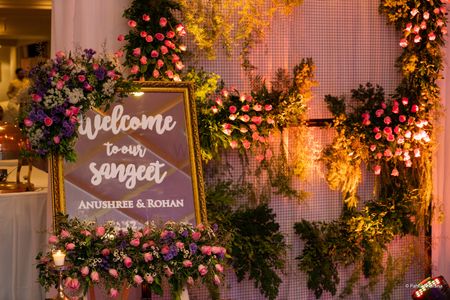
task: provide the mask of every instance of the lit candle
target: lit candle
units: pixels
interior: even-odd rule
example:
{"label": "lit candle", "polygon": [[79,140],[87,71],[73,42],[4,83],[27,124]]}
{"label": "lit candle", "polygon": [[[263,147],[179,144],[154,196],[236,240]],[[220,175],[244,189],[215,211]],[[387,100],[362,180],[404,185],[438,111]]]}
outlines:
{"label": "lit candle", "polygon": [[64,264],[65,257],[65,253],[60,250],[58,250],[52,254],[53,259],[55,266],[63,266]]}

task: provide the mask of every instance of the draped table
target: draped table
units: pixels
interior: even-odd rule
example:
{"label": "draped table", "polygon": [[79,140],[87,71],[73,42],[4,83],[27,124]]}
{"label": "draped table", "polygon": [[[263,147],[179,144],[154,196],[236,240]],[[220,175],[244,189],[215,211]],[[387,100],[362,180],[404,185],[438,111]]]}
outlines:
{"label": "draped table", "polygon": [[[45,299],[45,293],[38,283],[38,273],[35,267],[35,257],[38,252],[45,249],[46,245],[48,227],[47,222],[47,173],[34,168],[31,177],[37,191],[20,193],[10,193],[0,194],[0,299],[16,300],[39,299]],[[9,181],[15,180],[15,171],[8,176]],[[0,168],[13,169],[14,167],[10,165],[5,167],[0,161]],[[22,172],[24,175],[27,167],[23,167]]]}

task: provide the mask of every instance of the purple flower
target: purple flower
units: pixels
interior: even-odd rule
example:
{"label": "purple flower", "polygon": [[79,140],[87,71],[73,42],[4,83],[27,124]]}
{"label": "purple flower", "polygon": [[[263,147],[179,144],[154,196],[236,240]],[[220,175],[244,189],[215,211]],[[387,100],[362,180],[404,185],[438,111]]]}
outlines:
{"label": "purple flower", "polygon": [[191,254],[195,254],[197,251],[198,247],[195,243],[191,243],[189,246],[189,247]]}
{"label": "purple flower", "polygon": [[185,238],[188,237],[189,233],[187,230],[184,230],[181,234],[181,236]]}
{"label": "purple flower", "polygon": [[87,60],[91,60],[94,55],[95,55],[96,51],[92,49],[84,49],[84,53],[86,57]]}
{"label": "purple flower", "polygon": [[94,73],[96,77],[99,81],[103,81],[105,79],[106,73],[107,73],[105,68],[102,66],[100,67],[96,70],[94,70]]}

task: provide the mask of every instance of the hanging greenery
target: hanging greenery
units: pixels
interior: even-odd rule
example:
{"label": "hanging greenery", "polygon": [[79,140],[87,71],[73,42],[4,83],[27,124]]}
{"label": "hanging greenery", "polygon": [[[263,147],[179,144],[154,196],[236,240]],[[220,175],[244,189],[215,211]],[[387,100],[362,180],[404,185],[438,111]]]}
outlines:
{"label": "hanging greenery", "polygon": [[182,13],[189,33],[193,36],[196,46],[207,54],[210,59],[215,58],[216,53],[216,49],[222,46],[228,55],[231,54],[233,46],[237,44],[241,46],[241,50],[240,54],[241,62],[245,70],[250,70],[254,68],[249,59],[250,52],[253,46],[263,39],[274,15],[279,12],[287,14],[291,13],[294,8],[300,6],[304,0],[272,0],[268,2],[265,0],[223,0],[219,1],[209,0],[196,0],[192,1],[184,0],[176,0],[182,9]]}
{"label": "hanging greenery", "polygon": [[261,294],[271,300],[277,297],[279,287],[282,281],[278,273],[284,269],[287,246],[279,225],[275,220],[275,215],[265,202],[254,207],[241,207],[233,210],[237,198],[246,198],[248,194],[253,194],[251,185],[241,186],[234,185],[230,182],[220,182],[208,189],[207,196],[208,217],[211,223],[216,223],[220,229],[219,234],[222,234],[222,240],[227,240],[227,252],[230,256],[232,267],[239,281],[246,279],[252,280],[256,288],[260,290]]}

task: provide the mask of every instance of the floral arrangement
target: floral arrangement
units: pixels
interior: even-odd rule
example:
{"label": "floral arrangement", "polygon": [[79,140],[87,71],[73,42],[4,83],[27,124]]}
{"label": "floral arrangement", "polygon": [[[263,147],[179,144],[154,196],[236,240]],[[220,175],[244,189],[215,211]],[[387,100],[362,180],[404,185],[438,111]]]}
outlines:
{"label": "floral arrangement", "polygon": [[131,4],[129,8],[125,10],[123,16],[128,19],[128,25],[130,29],[127,35],[118,35],[118,41],[127,41],[124,46],[125,54],[125,60],[124,65],[129,67],[131,72],[130,79],[138,80],[142,79],[149,80],[167,80],[180,81],[180,73],[184,66],[182,59],[182,55],[186,50],[186,46],[181,43],[181,38],[186,35],[186,31],[183,25],[177,21],[172,12],[180,7],[172,0],[160,0],[156,1],[140,0],[134,0]]}
{"label": "floral arrangement", "polygon": [[29,90],[32,100],[21,117],[20,124],[22,131],[29,139],[29,143],[32,151],[40,156],[45,157],[52,153],[61,154],[67,161],[74,161],[76,156],[73,147],[78,135],[77,130],[80,119],[84,113],[92,107],[99,108],[107,108],[115,100],[115,96],[124,96],[123,92],[117,92],[121,90],[127,90],[131,89],[131,84],[126,82],[118,68],[117,60],[113,58],[95,56],[95,50],[87,49],[80,53],[66,55],[63,51],[57,52],[55,58],[39,65],[31,70],[30,77],[32,83]]}
{"label": "floral arrangement", "polygon": [[161,295],[163,291],[161,287],[162,280],[166,279],[171,287],[173,299],[178,299],[184,284],[193,284],[196,280],[217,285],[221,284],[223,269],[222,262],[226,255],[226,250],[217,244],[216,229],[200,224],[194,227],[190,224],[184,223],[167,222],[161,228],[149,223],[141,229],[116,230],[111,223],[99,225],[94,222],[82,221],[75,218],[66,220],[60,224],[60,231],[49,237],[48,242],[51,249],[45,253],[39,253],[36,258],[40,284],[47,289],[57,283],[57,275],[52,268],[52,249],[64,249],[69,270],[64,273],[64,282],[65,290],[68,295],[84,295],[90,286],[99,285],[103,287],[111,297],[116,297],[123,287],[136,286],[146,283],[153,292]]}

